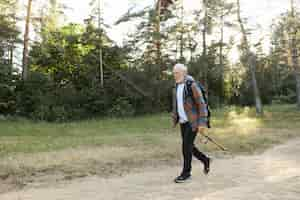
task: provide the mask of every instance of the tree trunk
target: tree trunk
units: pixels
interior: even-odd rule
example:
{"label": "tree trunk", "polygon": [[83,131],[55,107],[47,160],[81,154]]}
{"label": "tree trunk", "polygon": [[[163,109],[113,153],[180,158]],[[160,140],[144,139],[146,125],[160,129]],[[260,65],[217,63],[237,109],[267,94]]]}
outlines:
{"label": "tree trunk", "polygon": [[249,44],[247,37],[245,28],[241,18],[240,1],[241,0],[237,0],[237,6],[238,10],[237,13],[238,21],[240,25],[242,35],[243,39],[242,45],[243,47],[244,54],[246,57],[247,61],[246,65],[247,64],[251,74],[251,78],[254,96],[254,99],[256,107],[256,113],[260,115],[264,114],[263,113],[262,103],[261,101],[259,89],[257,83],[256,76],[255,71],[256,73],[256,60],[255,55],[251,52]]}
{"label": "tree trunk", "polygon": [[99,70],[100,86],[103,87],[104,87],[104,77],[103,62],[102,45],[102,38],[101,21],[101,3],[100,1],[102,0],[98,0],[98,21],[99,37],[100,42],[99,47]]}
{"label": "tree trunk", "polygon": [[296,86],[297,104],[298,108],[300,109],[300,72],[298,60],[297,46],[296,41],[297,33],[295,30],[295,33],[293,33],[291,44],[292,62],[292,69],[293,67],[294,74],[296,81]]}
{"label": "tree trunk", "polygon": [[27,80],[29,70],[28,67],[28,55],[29,37],[29,32],[30,20],[31,10],[32,0],[28,0],[27,10],[27,14],[25,27],[24,40],[24,47],[23,52],[22,67],[23,69],[22,74],[22,78],[23,80]]}
{"label": "tree trunk", "polygon": [[13,57],[14,53],[13,55],[14,47],[14,43],[12,42],[8,44],[8,53],[9,57],[8,61],[9,67],[9,76],[13,75],[12,74],[13,68]]}
{"label": "tree trunk", "polygon": [[297,105],[299,110],[300,108],[300,72],[299,72],[295,74],[296,82],[297,97]]}
{"label": "tree trunk", "polygon": [[202,33],[202,56],[204,64],[204,85],[207,91],[208,91],[208,74],[207,51],[206,37],[207,31],[207,20],[208,16],[207,5],[207,0],[203,0],[204,16],[204,21]]}
{"label": "tree trunk", "polygon": [[221,28],[221,37],[220,42],[219,57],[219,62],[221,67],[223,68],[223,50],[224,36],[224,27],[222,23]]}
{"label": "tree trunk", "polygon": [[248,61],[250,67],[251,77],[253,89],[255,99],[256,107],[256,111],[258,114],[262,114],[263,110],[262,108],[262,104],[260,96],[260,92],[257,83],[256,76],[255,71],[256,73],[256,60],[255,55],[251,54],[247,56],[249,56]]}
{"label": "tree trunk", "polygon": [[13,41],[10,45],[9,50],[10,64],[12,66],[13,66],[13,62],[15,61],[13,61],[14,53],[13,55],[14,51],[14,44]]}
{"label": "tree trunk", "polygon": [[202,33],[202,47],[203,47],[202,51],[202,55],[205,56],[206,56],[207,52],[206,43],[207,25],[207,19],[208,15],[207,10],[207,0],[203,0],[204,16],[203,28]]}
{"label": "tree trunk", "polygon": [[203,47],[202,52],[202,56],[206,57],[207,52],[206,37],[206,32],[207,34],[206,30],[207,28],[206,21],[206,17],[205,15],[204,26],[202,32],[202,49]]}
{"label": "tree trunk", "polygon": [[219,58],[219,63],[221,70],[220,68],[221,88],[221,96],[223,102],[224,99],[224,74],[223,57],[223,51],[224,35],[224,16],[222,12],[221,19],[221,36],[220,41]]}
{"label": "tree trunk", "polygon": [[181,0],[181,15],[180,19],[181,17],[180,21],[181,19],[180,23],[181,27],[179,28],[181,28],[180,35],[180,62],[183,62],[184,61],[183,52],[183,46],[184,44],[183,39],[184,29],[183,25],[184,27],[183,23],[184,11],[183,4],[183,0]]}
{"label": "tree trunk", "polygon": [[[154,39],[156,47],[156,61],[158,73],[157,74],[157,79],[160,80],[162,79],[162,72],[164,68],[163,67],[161,64],[161,52],[160,27],[161,19],[160,21],[161,13],[161,6],[162,8],[161,0],[157,0],[156,11],[157,11],[156,20],[156,38]],[[161,99],[161,90],[159,87],[157,91],[157,97],[159,103]]]}
{"label": "tree trunk", "polygon": [[[161,0],[158,0],[157,3],[156,8],[157,6],[156,27],[156,35],[157,33],[156,37],[157,37],[155,42],[156,48],[156,61],[158,65],[161,64],[161,49],[160,32],[160,24],[161,8]],[[160,76],[162,69],[158,69],[160,70],[159,72],[159,76]]]}

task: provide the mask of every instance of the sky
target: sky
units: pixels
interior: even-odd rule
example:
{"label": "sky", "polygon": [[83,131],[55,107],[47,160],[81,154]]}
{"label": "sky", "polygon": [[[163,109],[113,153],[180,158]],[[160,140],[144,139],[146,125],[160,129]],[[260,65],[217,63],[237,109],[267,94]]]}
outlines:
{"label": "sky", "polygon": [[[241,5],[242,17],[247,19],[247,28],[253,28],[250,39],[253,43],[257,41],[262,37],[264,37],[264,50],[268,52],[269,45],[270,27],[274,18],[289,9],[290,0],[240,0]],[[133,23],[125,23],[115,26],[114,23],[131,7],[135,5],[137,9],[154,4],[155,0],[101,0],[102,12],[105,23],[111,26],[107,31],[109,35],[117,44],[121,45],[123,40],[125,40],[128,32],[132,32],[135,28]],[[91,11],[89,3],[91,0],[62,0],[60,1],[69,7],[65,12],[67,22],[83,23],[83,20],[88,17]],[[195,9],[201,8],[200,0],[183,0],[185,12],[187,16]],[[237,60],[238,56],[236,49],[231,55],[232,59]],[[28,0],[20,0],[21,4],[25,5]],[[227,32],[227,38],[234,33],[231,32]],[[295,0],[296,4],[300,6],[300,0]],[[45,0],[35,0],[40,2],[47,1]],[[236,0],[228,0],[231,1],[236,2]]]}
{"label": "sky", "polygon": [[[255,28],[259,25],[261,30],[258,30],[258,34],[268,34],[272,23],[272,19],[277,16],[281,13],[289,9],[289,0],[241,0],[241,4],[242,16],[247,18],[249,23],[248,25]],[[104,9],[102,10],[105,22],[111,25],[131,7],[134,3],[141,7],[148,5],[152,5],[154,2],[154,0],[101,0]],[[66,12],[69,21],[78,22],[82,22],[84,18],[86,18],[90,12],[90,8],[87,1],[61,0],[68,5],[73,9]],[[132,25],[123,24],[119,26],[113,26],[108,30],[112,38],[120,44],[125,37],[127,32],[133,29]],[[188,13],[196,8],[200,8],[200,0],[184,0],[184,4],[185,10]]]}

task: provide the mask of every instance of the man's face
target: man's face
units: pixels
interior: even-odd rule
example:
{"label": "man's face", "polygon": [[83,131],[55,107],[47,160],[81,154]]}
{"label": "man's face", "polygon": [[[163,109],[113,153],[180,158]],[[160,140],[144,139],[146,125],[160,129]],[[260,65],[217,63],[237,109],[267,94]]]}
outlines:
{"label": "man's face", "polygon": [[173,71],[174,78],[176,83],[180,83],[184,81],[185,72],[184,71],[177,68],[174,68]]}

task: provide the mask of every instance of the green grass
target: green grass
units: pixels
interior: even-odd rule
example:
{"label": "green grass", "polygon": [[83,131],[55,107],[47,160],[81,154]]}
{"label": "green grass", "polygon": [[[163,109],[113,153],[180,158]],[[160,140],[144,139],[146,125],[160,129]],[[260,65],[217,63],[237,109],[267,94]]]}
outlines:
{"label": "green grass", "polygon": [[[78,122],[55,124],[57,123],[35,122],[27,120],[5,121],[0,121],[0,157],[16,153],[29,153],[55,151],[70,148],[75,148],[81,146],[101,146],[114,145],[118,146],[145,145],[155,145],[164,142],[164,135],[174,132],[178,132],[178,129],[172,129],[169,114],[156,115],[125,119],[111,119],[97,120],[97,119]],[[212,121],[213,129],[210,130],[210,134],[220,140],[235,152],[250,152],[261,147],[265,149],[266,144],[271,143],[277,143],[277,140],[281,140],[280,135],[283,139],[292,135],[298,135],[295,133],[285,133],[281,135],[280,130],[289,130],[292,132],[296,129],[300,129],[300,112],[296,110],[296,105],[282,105],[280,106],[266,106],[264,109],[264,117],[257,117],[253,108],[229,107],[217,110],[213,110],[213,116]],[[273,133],[264,133],[266,128],[271,128]]]}
{"label": "green grass", "polygon": [[277,105],[273,106],[264,106],[264,116],[260,117],[257,116],[254,108],[229,107],[225,109],[216,111],[216,118],[214,118],[212,123],[216,126],[211,130],[210,134],[229,148],[232,153],[251,153],[260,152],[272,146],[272,145],[281,143],[289,139],[300,136],[300,112],[295,105]]}
{"label": "green grass", "polygon": [[[167,164],[176,162],[180,159],[181,151],[179,128],[171,128],[170,114],[165,113],[125,119],[98,119],[67,123],[55,123],[37,122],[21,119],[0,121],[0,180],[9,177],[22,178],[22,183],[27,182],[26,178],[34,176],[38,173],[46,174],[61,173],[67,178],[95,174],[118,174],[132,169],[163,162]],[[272,146],[300,136],[300,114],[295,105],[264,106],[264,117],[257,117],[254,108],[243,107],[228,107],[212,111],[212,123],[213,128],[209,130],[209,135],[227,147],[233,155],[255,153],[261,152]],[[219,155],[218,150],[213,144],[204,145],[197,140],[197,145],[206,152],[215,153]]]}
{"label": "green grass", "polygon": [[0,155],[2,156],[7,154],[20,152],[25,153],[29,153],[58,150],[71,147],[73,148],[79,146],[86,145],[91,146],[114,145],[128,145],[135,142],[148,143],[148,140],[154,140],[157,135],[167,130],[169,125],[169,120],[167,115],[158,115],[154,116],[148,116],[140,118],[119,119],[92,120],[77,122],[59,124],[42,122],[34,122],[26,120],[10,121],[4,121],[0,123]]}

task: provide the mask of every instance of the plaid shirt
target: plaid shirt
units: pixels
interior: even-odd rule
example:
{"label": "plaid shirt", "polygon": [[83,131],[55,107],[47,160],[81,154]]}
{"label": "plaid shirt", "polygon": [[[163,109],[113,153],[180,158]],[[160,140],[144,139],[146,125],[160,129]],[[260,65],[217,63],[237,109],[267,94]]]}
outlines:
{"label": "plaid shirt", "polygon": [[[208,113],[206,105],[201,91],[193,80],[193,78],[189,76],[188,75],[185,79],[184,94],[184,109],[186,114],[188,118],[189,123],[191,124],[192,128],[193,131],[197,131],[198,127],[200,126],[207,127],[207,119]],[[179,121],[179,117],[177,107],[177,101],[176,97],[177,87],[178,85],[176,84],[174,89],[173,90],[173,109],[172,116],[174,124],[175,126]],[[193,81],[191,87],[193,95],[193,97],[191,97],[188,93],[187,89],[187,85],[186,83],[188,79]]]}

